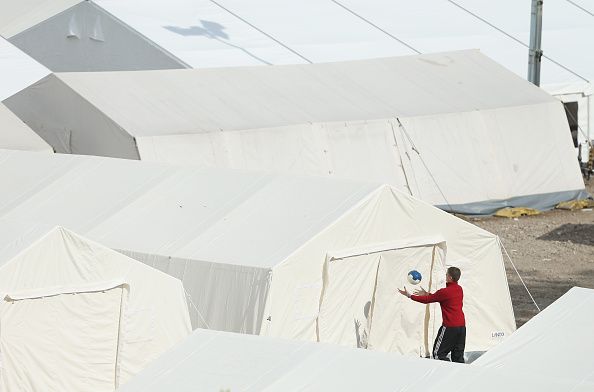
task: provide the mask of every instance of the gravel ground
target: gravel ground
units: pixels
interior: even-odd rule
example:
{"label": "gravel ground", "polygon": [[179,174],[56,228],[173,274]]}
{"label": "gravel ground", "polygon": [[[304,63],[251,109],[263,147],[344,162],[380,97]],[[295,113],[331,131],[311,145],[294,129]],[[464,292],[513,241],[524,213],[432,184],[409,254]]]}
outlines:
{"label": "gravel ground", "polygon": [[[582,210],[574,211],[554,210],[539,215],[522,217],[516,220],[507,218],[490,217],[486,218],[468,218],[469,221],[499,236],[539,307],[543,309],[565,293],[573,286],[580,286],[594,289],[594,211]],[[505,257],[507,274],[517,325],[521,326],[538,312],[508,260]],[[594,196],[594,178],[586,184],[589,192]]]}

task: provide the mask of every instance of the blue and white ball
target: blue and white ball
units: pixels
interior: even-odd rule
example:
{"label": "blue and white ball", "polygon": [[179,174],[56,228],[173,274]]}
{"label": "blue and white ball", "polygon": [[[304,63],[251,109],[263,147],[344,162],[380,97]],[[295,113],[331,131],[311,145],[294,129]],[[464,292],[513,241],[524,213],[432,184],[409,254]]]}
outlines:
{"label": "blue and white ball", "polygon": [[408,282],[413,285],[416,285],[420,283],[422,279],[422,277],[421,273],[415,270],[413,270],[409,272],[407,278],[408,278]]}

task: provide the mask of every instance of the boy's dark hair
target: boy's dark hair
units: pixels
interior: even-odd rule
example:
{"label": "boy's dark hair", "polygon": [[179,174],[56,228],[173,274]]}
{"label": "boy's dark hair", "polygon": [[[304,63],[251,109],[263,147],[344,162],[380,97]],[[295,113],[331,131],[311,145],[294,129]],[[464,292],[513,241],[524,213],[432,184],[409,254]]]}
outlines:
{"label": "boy's dark hair", "polygon": [[449,267],[447,270],[447,274],[451,277],[454,282],[458,282],[459,278],[460,280],[461,273],[460,269],[456,267]]}

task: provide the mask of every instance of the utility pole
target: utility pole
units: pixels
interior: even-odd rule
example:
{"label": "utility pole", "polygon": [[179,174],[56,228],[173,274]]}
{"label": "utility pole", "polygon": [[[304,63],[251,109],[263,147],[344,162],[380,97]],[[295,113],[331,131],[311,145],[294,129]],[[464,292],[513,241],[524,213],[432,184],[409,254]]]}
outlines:
{"label": "utility pole", "polygon": [[543,0],[532,0],[531,15],[530,43],[529,50],[528,81],[540,87],[540,79],[541,59],[543,52],[541,49],[542,33],[542,22]]}

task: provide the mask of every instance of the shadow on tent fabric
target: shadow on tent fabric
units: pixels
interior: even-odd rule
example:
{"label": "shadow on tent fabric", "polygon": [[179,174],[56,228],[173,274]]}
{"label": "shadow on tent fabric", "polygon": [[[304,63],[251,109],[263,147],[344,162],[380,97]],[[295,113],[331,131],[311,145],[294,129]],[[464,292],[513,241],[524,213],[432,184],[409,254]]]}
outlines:
{"label": "shadow on tent fabric", "polygon": [[203,36],[217,41],[232,48],[238,49],[254,59],[267,65],[271,65],[271,63],[259,57],[242,47],[234,44],[228,41],[230,37],[225,31],[225,26],[215,22],[203,20],[200,20],[201,27],[197,25],[188,27],[174,26],[163,26],[165,29],[177,34],[184,36]]}

